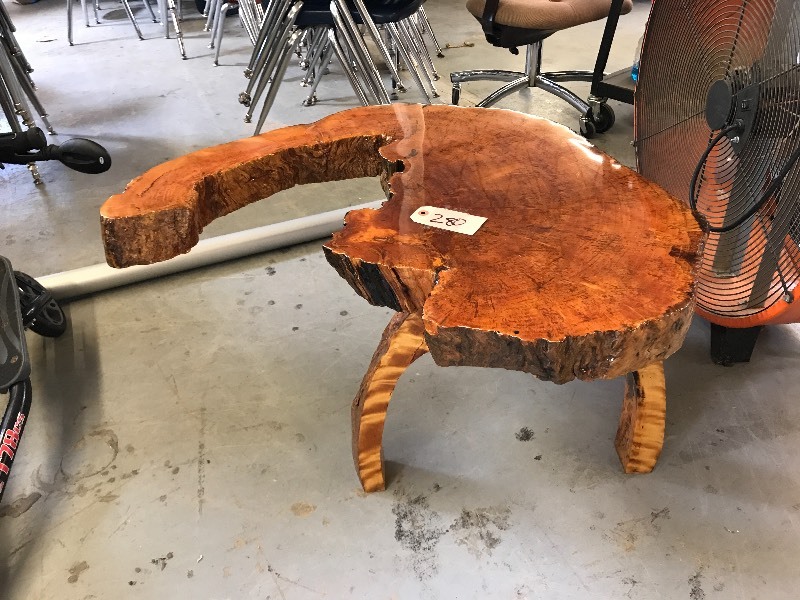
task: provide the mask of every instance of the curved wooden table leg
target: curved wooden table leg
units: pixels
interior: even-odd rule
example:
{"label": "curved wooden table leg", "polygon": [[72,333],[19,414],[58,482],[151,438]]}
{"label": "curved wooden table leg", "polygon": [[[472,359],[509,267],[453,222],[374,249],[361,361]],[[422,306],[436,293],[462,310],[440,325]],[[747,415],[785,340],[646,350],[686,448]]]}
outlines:
{"label": "curved wooden table leg", "polygon": [[648,473],[652,471],[663,447],[666,407],[665,382],[663,363],[657,362],[627,375],[625,393],[620,420],[615,442],[616,449],[626,473]]}
{"label": "curved wooden table leg", "polygon": [[408,367],[418,358],[429,351],[423,335],[424,327],[420,313],[396,313],[390,321],[374,354],[351,409],[352,425],[352,445],[354,462],[364,491],[369,492],[385,490],[385,483],[382,438],[389,401],[399,379]]}

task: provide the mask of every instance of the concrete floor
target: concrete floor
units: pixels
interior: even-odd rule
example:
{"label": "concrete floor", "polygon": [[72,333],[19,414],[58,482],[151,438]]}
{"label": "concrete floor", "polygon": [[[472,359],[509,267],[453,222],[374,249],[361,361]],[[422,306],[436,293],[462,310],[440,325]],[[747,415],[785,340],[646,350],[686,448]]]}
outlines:
{"label": "concrete floor", "polygon": [[[350,457],[349,406],[390,312],[366,305],[326,264],[317,242],[100,294],[67,305],[71,329],[57,341],[30,336],[35,407],[0,513],[0,598],[7,600],[153,598],[206,599],[421,598],[796,599],[800,553],[800,405],[798,398],[800,327],[784,326],[764,330],[751,363],[723,369],[708,359],[708,325],[696,319],[684,348],[666,363],[669,404],[666,442],[659,465],[650,476],[623,475],[612,445],[623,388],[620,380],[554,386],[519,373],[471,368],[437,368],[427,356],[414,365],[398,385],[384,435],[390,489],[367,497],[359,488]],[[214,69],[199,18],[186,2],[188,61],[180,61],[175,41],[160,38],[157,26],[141,18],[146,41],[138,42],[118,5],[104,9],[102,26],[76,27],[76,47],[67,47],[62,3],[43,0],[30,6],[7,4],[60,140],[79,135],[95,138],[109,148],[115,165],[107,174],[90,178],[42,163],[45,186],[35,188],[23,167],[0,170],[0,249],[17,267],[38,276],[102,262],[97,208],[131,178],[165,159],[251,133],[236,102],[249,49],[242,31],[229,18],[221,66]],[[380,198],[378,182],[370,180],[292,190],[212,224],[208,236]],[[435,0],[427,8],[442,43],[476,45],[452,49],[437,64],[443,74],[465,67],[519,65],[520,59],[488,46],[459,0]],[[311,121],[353,104],[352,93],[334,68],[314,108],[299,107],[298,70],[291,70],[268,126]],[[603,24],[594,24],[554,36],[546,45],[546,67],[592,67]],[[575,127],[577,115],[555,99],[536,91],[511,98],[502,106],[537,113]],[[609,69],[629,64],[650,4],[637,3],[633,14],[623,19]],[[596,142],[627,165],[633,162],[631,108],[617,105],[618,125]],[[492,86],[465,86],[464,100],[474,100]]]}

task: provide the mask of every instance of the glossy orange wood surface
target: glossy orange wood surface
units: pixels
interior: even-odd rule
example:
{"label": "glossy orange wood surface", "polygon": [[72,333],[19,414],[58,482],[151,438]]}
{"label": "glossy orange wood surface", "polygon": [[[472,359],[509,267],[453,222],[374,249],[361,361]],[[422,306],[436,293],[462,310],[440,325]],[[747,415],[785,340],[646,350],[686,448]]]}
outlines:
{"label": "glossy orange wood surface", "polygon": [[[384,486],[381,441],[386,410],[395,384],[406,367],[427,350],[439,365],[468,365],[521,370],[560,384],[575,379],[609,378],[639,371],[626,399],[616,445],[626,470],[646,471],[655,463],[663,436],[663,420],[653,419],[665,394],[655,366],[681,346],[692,316],[695,269],[704,234],[690,211],[660,188],[621,165],[566,128],[538,118],[508,111],[437,106],[395,105],[346,110],[314,124],[292,127],[196,152],[156,167],[133,181],[123,193],[110,198],[100,212],[108,262],[117,267],[161,261],[191,249],[203,227],[216,218],[295,184],[380,175],[389,198],[380,209],[349,212],[345,227],[324,246],[327,259],[356,292],[372,303],[399,311],[386,330],[353,406],[353,454],[365,490]],[[473,236],[412,222],[413,211],[426,205],[468,213],[488,219]]]}

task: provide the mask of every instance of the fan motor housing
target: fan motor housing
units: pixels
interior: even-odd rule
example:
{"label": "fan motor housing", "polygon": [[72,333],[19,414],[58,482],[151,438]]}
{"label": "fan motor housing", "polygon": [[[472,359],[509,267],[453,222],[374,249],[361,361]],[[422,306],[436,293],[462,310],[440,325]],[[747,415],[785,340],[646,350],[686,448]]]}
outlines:
{"label": "fan motor housing", "polygon": [[752,129],[758,107],[759,93],[759,84],[753,84],[743,88],[734,94],[730,81],[720,78],[711,85],[707,95],[705,113],[707,123],[712,131],[720,130],[738,120],[742,121],[742,128],[738,131],[731,131],[728,135],[735,150],[745,143]]}

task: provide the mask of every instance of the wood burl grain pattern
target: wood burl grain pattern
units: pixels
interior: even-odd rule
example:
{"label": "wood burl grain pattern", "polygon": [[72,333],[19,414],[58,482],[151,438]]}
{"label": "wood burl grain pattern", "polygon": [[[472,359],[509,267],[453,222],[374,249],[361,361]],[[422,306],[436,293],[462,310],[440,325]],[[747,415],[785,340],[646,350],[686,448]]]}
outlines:
{"label": "wood burl grain pattern", "polygon": [[[394,105],[362,108],[341,112],[314,124],[290,127],[189,154],[154,168],[132,182],[122,194],[111,197],[101,209],[102,230],[108,263],[115,266],[152,263],[189,251],[204,226],[216,218],[292,185],[374,175],[382,176],[390,199],[378,210],[353,211],[347,215],[346,227],[324,247],[328,260],[359,294],[374,304],[423,315],[426,341],[436,364],[496,367],[525,371],[554,382],[615,377],[666,358],[681,345],[692,315],[695,262],[703,234],[694,216],[683,204],[559,124],[514,112],[439,106]],[[409,217],[422,204],[488,217],[475,236],[458,234],[413,223]]]}
{"label": "wood burl grain pattern", "polygon": [[[616,445],[626,471],[652,470],[663,442],[664,387],[661,362],[681,346],[693,315],[695,270],[704,237],[696,218],[686,206],[566,128],[542,119],[509,111],[436,106],[396,105],[352,109],[308,125],[290,127],[193,153],[161,165],[132,181],[123,193],[110,198],[101,209],[102,232],[108,263],[118,267],[156,262],[191,250],[204,226],[216,218],[296,184],[380,175],[388,199],[380,209],[350,211],[344,228],[323,246],[328,260],[356,292],[371,303],[401,312],[388,326],[353,406],[354,457],[365,489],[383,489],[381,438],[385,413],[393,388],[405,368],[427,349],[437,364],[494,367],[523,371],[556,383],[631,375]],[[474,236],[415,223],[410,217],[420,206],[433,206],[487,218]]]}

